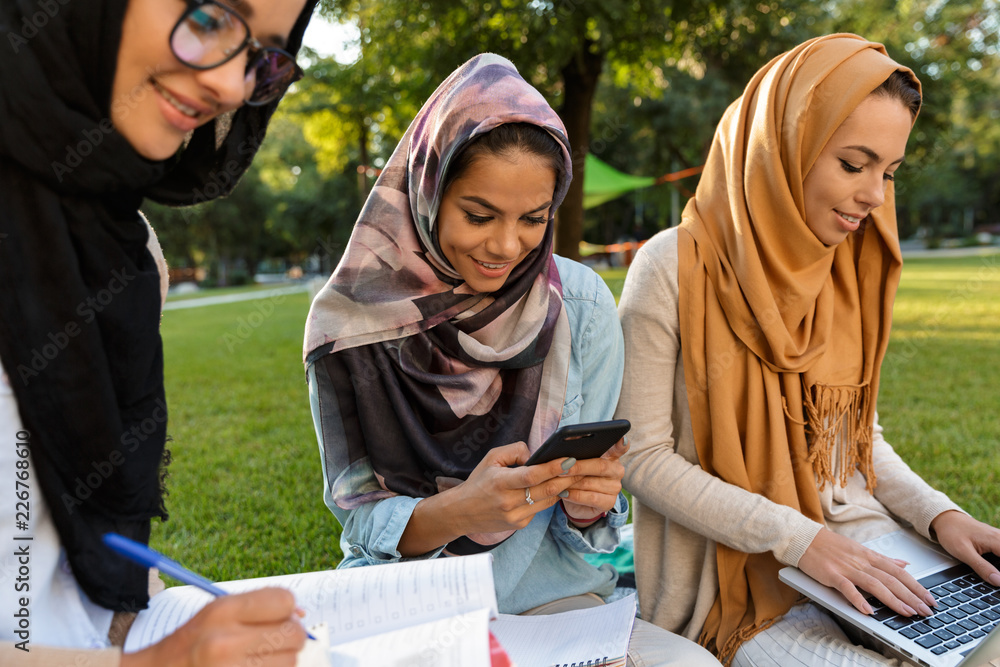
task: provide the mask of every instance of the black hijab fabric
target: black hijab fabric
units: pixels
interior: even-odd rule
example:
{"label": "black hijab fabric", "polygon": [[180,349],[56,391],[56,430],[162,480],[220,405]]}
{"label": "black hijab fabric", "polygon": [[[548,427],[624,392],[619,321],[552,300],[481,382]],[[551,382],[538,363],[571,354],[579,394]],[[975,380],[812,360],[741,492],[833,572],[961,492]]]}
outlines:
{"label": "black hijab fabric", "polygon": [[[166,518],[161,484],[167,416],[164,392],[158,268],[146,247],[148,232],[137,211],[144,196],[174,205],[197,203],[230,191],[250,163],[276,105],[239,108],[223,143],[217,149],[214,122],[197,130],[187,147],[168,162],[143,160],[110,125],[111,92],[127,0],[77,0],[45,4],[32,0],[3,0],[0,9],[0,181],[0,357],[16,397],[32,455],[31,485],[42,490],[77,581],[93,602],[110,609],[128,611],[144,608],[148,601],[146,570],[113,557],[99,540],[109,530],[148,544],[151,518]],[[317,0],[308,0],[289,38],[289,51],[295,53]]]}

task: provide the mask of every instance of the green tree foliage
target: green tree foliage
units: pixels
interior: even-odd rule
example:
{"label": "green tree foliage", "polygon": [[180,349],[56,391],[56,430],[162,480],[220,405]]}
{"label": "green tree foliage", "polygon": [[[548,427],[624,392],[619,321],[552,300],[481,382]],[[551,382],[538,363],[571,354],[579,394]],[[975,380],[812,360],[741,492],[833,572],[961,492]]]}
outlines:
{"label": "green tree foliage", "polygon": [[210,282],[228,284],[250,281],[263,260],[276,257],[296,265],[311,261],[315,270],[330,272],[345,244],[362,201],[356,186],[356,179],[343,175],[345,171],[357,173],[354,165],[345,166],[338,172],[320,159],[320,150],[306,139],[303,123],[291,113],[279,110],[271,121],[267,137],[252,165],[230,196],[190,207],[174,209],[147,202],[144,211],[158,234],[169,265],[175,268],[200,266],[208,269]]}
{"label": "green tree foliage", "polygon": [[[611,134],[619,145],[635,146],[630,137],[649,128],[642,126],[631,108],[601,104],[609,114],[595,120],[594,111],[599,90],[628,89],[628,98],[661,100],[671,92],[683,96],[663,103],[675,109],[704,107],[693,81],[703,82],[708,89],[731,90],[735,82],[744,82],[760,63],[808,36],[808,31],[791,28],[798,16],[804,28],[819,12],[814,3],[765,3],[632,0],[589,2],[582,0],[498,0],[477,4],[458,4],[442,0],[361,2],[357,0],[332,1],[326,8],[335,19],[355,22],[360,28],[362,61],[375,60],[382,64],[373,71],[392,69],[412,84],[408,92],[424,97],[457,66],[476,53],[490,51],[504,55],[516,63],[524,76],[547,96],[562,118],[574,149],[574,182],[559,213],[556,248],[559,253],[576,258],[584,226],[583,197],[583,156],[597,146],[608,146]],[[693,136],[689,129],[675,125],[667,128],[674,139],[667,156],[659,155],[654,168],[666,171],[679,155],[708,144],[705,136]],[[674,118],[690,115],[681,110]]]}
{"label": "green tree foliage", "polygon": [[1000,170],[1000,97],[1000,60],[1000,5],[994,0],[978,1],[908,0],[904,2],[845,0],[826,4],[828,31],[854,32],[885,44],[892,56],[915,71],[922,81],[924,104],[910,141],[906,162],[897,179],[897,202],[902,236],[921,230],[931,236],[968,235],[976,223],[997,222],[1000,197],[997,175]]}
{"label": "green tree foliage", "polygon": [[630,233],[645,236],[671,223],[697,184],[697,177],[650,188],[587,211],[582,210],[583,156],[589,151],[621,171],[653,177],[703,163],[718,119],[761,64],[807,38],[833,32],[853,32],[886,44],[891,56],[916,70],[924,86],[925,101],[896,184],[902,237],[921,229],[930,236],[965,235],[974,225],[1000,221],[1000,11],[997,0],[825,0],[761,0],[751,3],[722,0],[490,0],[480,3],[454,3],[443,0],[323,0],[324,17],[358,26],[360,57],[351,65],[312,56],[305,78],[290,92],[275,118],[255,165],[229,199],[177,212],[147,207],[174,265],[254,266],[260,258],[279,257],[328,272],[346,241],[369,188],[424,100],[453,69],[477,53],[491,51],[510,58],[562,116],[574,147],[575,183],[558,216],[557,252],[575,257],[580,238],[603,244]]}

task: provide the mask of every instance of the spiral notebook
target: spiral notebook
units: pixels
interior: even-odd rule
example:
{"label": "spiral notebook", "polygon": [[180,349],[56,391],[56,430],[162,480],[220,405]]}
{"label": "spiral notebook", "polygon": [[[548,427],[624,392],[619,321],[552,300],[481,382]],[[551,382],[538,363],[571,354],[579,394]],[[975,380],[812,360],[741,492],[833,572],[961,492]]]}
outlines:
{"label": "spiral notebook", "polygon": [[491,622],[490,627],[517,667],[625,667],[626,653],[636,610],[635,596],[631,595],[608,604],[550,615],[520,616],[501,614]]}

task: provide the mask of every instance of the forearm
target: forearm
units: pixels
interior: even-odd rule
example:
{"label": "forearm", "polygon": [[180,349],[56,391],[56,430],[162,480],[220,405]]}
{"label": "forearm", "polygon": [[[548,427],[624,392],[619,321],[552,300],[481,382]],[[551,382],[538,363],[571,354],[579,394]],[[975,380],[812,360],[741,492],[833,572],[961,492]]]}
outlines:
{"label": "forearm", "polygon": [[417,557],[436,550],[465,534],[456,517],[460,516],[453,504],[449,490],[421,499],[415,505],[398,544],[398,551],[404,557]]}
{"label": "forearm", "polygon": [[[352,510],[334,509],[335,514],[343,526],[341,537],[341,544],[346,558],[351,557],[362,560],[366,564],[378,564],[395,562],[405,558],[418,557],[435,557],[434,547],[418,553],[413,552],[414,547],[404,553],[400,548],[403,544],[403,536],[421,499],[403,496],[394,497],[364,504]],[[360,565],[351,561],[350,565]]]}
{"label": "forearm", "polygon": [[16,647],[13,642],[0,642],[0,664],[7,665],[17,665],[21,667],[65,667],[69,665],[85,664],[89,667],[120,667],[122,663],[122,651],[116,648],[102,649],[71,649],[29,645],[30,651],[24,651]]}

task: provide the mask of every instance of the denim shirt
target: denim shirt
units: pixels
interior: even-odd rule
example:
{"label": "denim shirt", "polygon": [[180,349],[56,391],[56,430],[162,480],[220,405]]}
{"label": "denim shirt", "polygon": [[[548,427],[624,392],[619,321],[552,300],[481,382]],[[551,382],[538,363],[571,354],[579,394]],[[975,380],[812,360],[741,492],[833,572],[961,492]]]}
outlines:
{"label": "denim shirt", "polygon": [[[500,612],[516,614],[557,599],[589,592],[604,596],[612,594],[618,575],[610,564],[593,567],[580,554],[613,552],[620,542],[619,528],[627,522],[628,502],[620,493],[615,506],[605,518],[581,530],[569,523],[559,504],[538,513],[531,522],[492,550],[494,579]],[[562,283],[564,303],[572,339],[565,401],[559,426],[612,419],[619,395],[624,367],[624,343],[614,298],[603,280],[590,269],[574,261],[555,256]],[[328,483],[324,481],[324,501],[343,526],[341,545],[344,557],[338,568],[344,568],[438,557],[444,547],[413,558],[402,557],[397,546],[419,497],[397,496],[369,503],[350,511],[341,509],[333,502]],[[319,414],[314,367],[308,368],[310,398],[315,421]],[[324,467],[321,425],[315,423]],[[324,405],[326,418],[330,419],[330,407]],[[324,468],[323,480],[330,479]]]}

